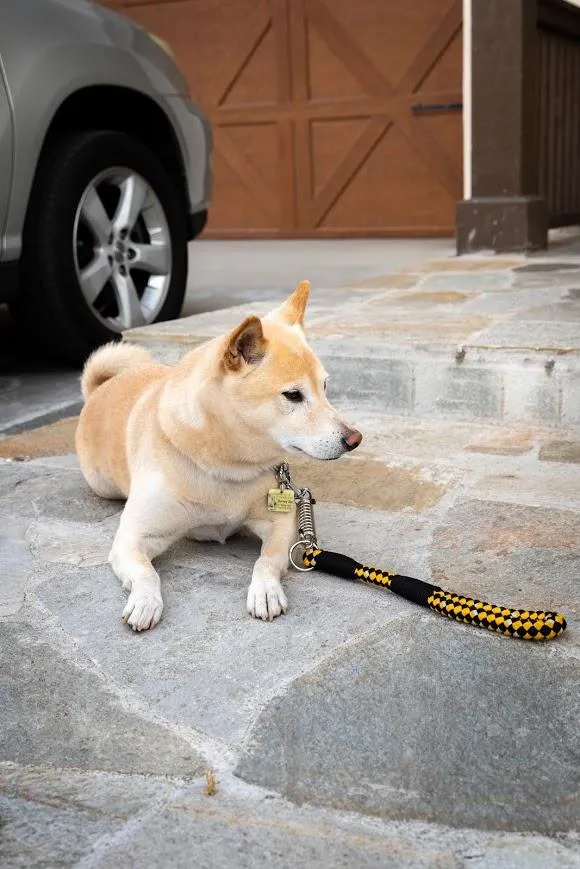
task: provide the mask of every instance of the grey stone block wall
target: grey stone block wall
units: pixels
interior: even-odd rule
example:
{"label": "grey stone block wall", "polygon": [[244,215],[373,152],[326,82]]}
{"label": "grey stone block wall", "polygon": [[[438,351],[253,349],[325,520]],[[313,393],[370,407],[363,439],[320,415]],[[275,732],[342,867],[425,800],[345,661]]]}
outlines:
{"label": "grey stone block wall", "polygon": [[564,424],[580,425],[580,371],[570,371],[563,379],[562,401],[561,405],[562,409],[561,417]]}
{"label": "grey stone block wall", "polygon": [[431,417],[499,424],[541,425],[551,427],[580,424],[580,372],[576,373],[575,362],[554,360],[548,353],[532,360],[507,354],[469,351],[464,361],[455,361],[451,355],[411,353],[406,361],[400,358],[368,358],[343,355],[322,358],[332,376],[330,393],[333,400],[354,403],[383,412],[402,413],[421,418]]}
{"label": "grey stone block wall", "polygon": [[505,380],[506,387],[505,396],[505,420],[510,423],[516,423],[548,425],[557,425],[561,419],[562,387],[562,378],[558,372],[553,370],[549,366],[536,364],[527,369],[508,370]]}
{"label": "grey stone block wall", "polygon": [[350,357],[322,357],[330,378],[330,395],[338,398],[350,401],[360,400],[399,412],[413,412],[414,404],[414,368],[410,363],[395,359]]}
{"label": "grey stone block wall", "polygon": [[[334,402],[343,402],[378,411],[427,418],[431,417],[499,424],[539,425],[553,427],[564,425],[580,425],[580,360],[576,354],[557,354],[548,352],[487,348],[472,346],[452,351],[445,347],[429,348],[394,346],[375,341],[325,339],[312,342],[330,376],[329,395]],[[161,340],[144,343],[155,357],[172,365],[186,352],[201,341],[192,340],[187,345]]]}
{"label": "grey stone block wall", "polygon": [[423,415],[447,416],[462,419],[479,419],[487,421],[501,421],[503,412],[503,377],[500,371],[482,367],[444,364],[434,365],[428,362],[424,362],[416,367],[417,383],[415,413]]}

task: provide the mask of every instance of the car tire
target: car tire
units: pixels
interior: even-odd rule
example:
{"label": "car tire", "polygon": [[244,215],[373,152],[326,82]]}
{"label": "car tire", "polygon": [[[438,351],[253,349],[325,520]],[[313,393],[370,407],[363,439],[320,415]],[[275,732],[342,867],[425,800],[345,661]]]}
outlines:
{"label": "car tire", "polygon": [[[124,328],[176,318],[180,315],[187,283],[187,217],[184,193],[153,152],[134,138],[116,131],[88,131],[60,137],[50,143],[41,159],[31,196],[24,229],[18,296],[11,306],[11,311],[27,342],[53,359],[73,365],[82,364],[92,350],[106,342],[119,339]],[[103,204],[108,205],[106,217],[123,219],[121,200],[130,182],[133,190],[146,197],[142,210],[135,220],[135,227],[118,230],[129,234],[122,240],[111,233],[105,241],[83,223],[92,182]],[[123,268],[135,293],[119,297],[117,284],[110,278],[94,301],[87,301],[87,270],[82,268],[81,254],[107,261],[118,282]],[[156,264],[155,281],[140,263],[130,263],[128,257],[147,251],[159,254],[146,223],[153,213],[161,230],[157,237],[165,239],[164,266],[170,270],[161,278]],[[118,201],[114,202],[114,185],[118,183]],[[90,236],[88,243],[79,241],[82,233]]]}

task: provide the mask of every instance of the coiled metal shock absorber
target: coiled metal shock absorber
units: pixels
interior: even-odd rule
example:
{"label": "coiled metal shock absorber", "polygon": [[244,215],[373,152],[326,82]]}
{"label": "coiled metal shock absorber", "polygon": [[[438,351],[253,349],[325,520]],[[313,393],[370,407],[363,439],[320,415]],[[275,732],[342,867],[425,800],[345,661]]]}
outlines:
{"label": "coiled metal shock absorber", "polygon": [[290,549],[289,558],[294,568],[302,572],[307,572],[313,569],[314,565],[306,567],[301,556],[298,563],[294,557],[295,550],[300,548],[304,551],[318,548],[313,508],[315,501],[310,490],[306,487],[300,489],[293,484],[287,463],[283,463],[276,470],[277,479],[281,488],[290,488],[294,494],[298,512],[298,530],[299,538]]}

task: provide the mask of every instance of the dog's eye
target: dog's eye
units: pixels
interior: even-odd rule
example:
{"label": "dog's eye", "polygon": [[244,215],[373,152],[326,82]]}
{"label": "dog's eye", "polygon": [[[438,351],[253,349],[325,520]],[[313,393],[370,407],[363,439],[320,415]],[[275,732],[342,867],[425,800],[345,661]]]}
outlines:
{"label": "dog's eye", "polygon": [[295,403],[299,403],[303,401],[304,397],[301,391],[297,390],[293,390],[289,391],[286,391],[281,394],[289,401]]}

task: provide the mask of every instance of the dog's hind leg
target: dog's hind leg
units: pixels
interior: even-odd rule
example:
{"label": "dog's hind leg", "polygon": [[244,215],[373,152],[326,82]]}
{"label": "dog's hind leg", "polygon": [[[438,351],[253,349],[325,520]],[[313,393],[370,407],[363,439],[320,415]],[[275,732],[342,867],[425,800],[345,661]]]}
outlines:
{"label": "dog's hind leg", "polygon": [[163,607],[159,576],[152,563],[153,559],[164,552],[171,544],[183,536],[187,528],[187,518],[182,506],[171,499],[158,495],[154,500],[131,495],[125,507],[109,558],[113,570],[125,589],[129,590],[129,597],[122,615],[123,620],[136,632],[152,628],[160,621]]}

